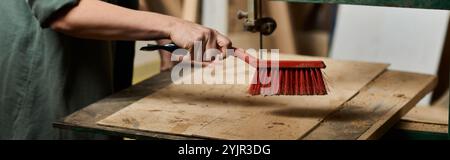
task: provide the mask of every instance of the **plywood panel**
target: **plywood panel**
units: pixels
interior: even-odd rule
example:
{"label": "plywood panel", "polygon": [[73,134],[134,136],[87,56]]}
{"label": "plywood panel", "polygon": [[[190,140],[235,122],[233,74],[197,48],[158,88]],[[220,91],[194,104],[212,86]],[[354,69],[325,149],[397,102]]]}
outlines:
{"label": "plywood panel", "polygon": [[311,132],[301,139],[346,139],[375,139],[380,137],[404,115],[423,97],[433,89],[436,84],[436,77],[428,75],[394,71],[387,71],[371,83],[363,88],[359,94],[344,104],[340,110],[330,115]]}
{"label": "plywood panel", "polygon": [[[355,95],[358,91],[386,69],[386,64],[339,61],[325,59],[328,68],[324,70],[330,87],[330,95],[324,96],[275,96],[271,97],[255,96],[248,96],[246,92],[248,85],[171,85],[152,94],[114,114],[99,122],[97,124],[123,128],[180,135],[220,139],[297,139],[301,137],[314,127],[330,113],[339,108],[342,104]],[[306,57],[292,56],[286,56],[287,59],[311,59]],[[253,74],[254,70],[250,68],[248,72],[246,71],[239,72],[239,74]]]}
{"label": "plywood panel", "polygon": [[440,133],[447,134],[448,132],[448,125],[433,124],[427,123],[415,122],[407,121],[403,121],[403,120],[396,124],[395,128],[397,129],[409,131],[429,132],[436,133]]}
{"label": "plywood panel", "polygon": [[448,125],[449,115],[448,107],[446,106],[418,106],[414,108],[403,117],[402,116],[402,120],[406,121],[417,122],[435,124]]}

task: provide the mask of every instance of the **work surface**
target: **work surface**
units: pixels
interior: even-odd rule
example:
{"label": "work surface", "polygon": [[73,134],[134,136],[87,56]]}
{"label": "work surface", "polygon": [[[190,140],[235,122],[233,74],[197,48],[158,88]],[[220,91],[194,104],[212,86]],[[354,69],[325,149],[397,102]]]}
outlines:
{"label": "work surface", "polygon": [[[188,138],[211,139],[374,139],[379,137],[416,104],[418,100],[431,90],[436,82],[435,77],[426,75],[393,71],[386,71],[387,65],[371,63],[339,61],[324,59],[328,67],[325,71],[330,88],[330,94],[326,96],[279,96],[269,97],[257,96],[253,97],[246,95],[247,85],[177,85],[171,84],[170,73],[163,73],[122,92],[105,99],[69,116],[62,121],[55,124],[57,127],[125,136],[133,138],[143,138],[182,139]],[[286,59],[305,59],[305,57],[291,56]],[[241,74],[252,74],[251,70]]]}

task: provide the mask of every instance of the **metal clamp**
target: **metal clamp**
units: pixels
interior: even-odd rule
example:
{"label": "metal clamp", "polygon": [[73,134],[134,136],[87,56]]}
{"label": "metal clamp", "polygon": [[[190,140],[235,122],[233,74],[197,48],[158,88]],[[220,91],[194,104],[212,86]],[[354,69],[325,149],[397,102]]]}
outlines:
{"label": "metal clamp", "polygon": [[244,25],[244,30],[254,33],[260,32],[262,35],[270,35],[275,31],[277,27],[277,23],[276,22],[273,18],[269,17],[260,17],[262,16],[261,12],[262,8],[261,0],[248,0],[248,11],[246,12],[242,11],[238,11],[237,15],[238,19],[243,20],[241,19],[245,20]]}

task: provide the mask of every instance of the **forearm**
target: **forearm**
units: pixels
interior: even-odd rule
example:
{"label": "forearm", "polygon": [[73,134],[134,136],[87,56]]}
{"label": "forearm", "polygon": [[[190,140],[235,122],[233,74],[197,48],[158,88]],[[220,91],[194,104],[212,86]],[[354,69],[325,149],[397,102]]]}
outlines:
{"label": "forearm", "polygon": [[149,40],[170,38],[171,29],[179,20],[173,17],[163,15],[149,12],[137,11],[124,8],[110,4],[97,0],[81,0],[78,6],[67,10],[66,12],[62,12],[60,16],[52,22],[52,29],[65,34],[76,37],[83,38],[106,40]]}

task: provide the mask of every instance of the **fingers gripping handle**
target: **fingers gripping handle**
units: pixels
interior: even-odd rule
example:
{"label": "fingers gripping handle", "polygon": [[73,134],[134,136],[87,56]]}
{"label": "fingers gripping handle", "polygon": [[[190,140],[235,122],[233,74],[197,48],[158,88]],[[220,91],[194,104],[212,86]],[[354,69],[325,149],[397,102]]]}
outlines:
{"label": "fingers gripping handle", "polygon": [[[141,48],[140,50],[145,51],[146,51],[165,50],[172,53],[173,52],[178,49],[180,49],[181,48],[176,45],[177,44],[171,43],[170,44],[162,45],[149,44],[146,46]],[[257,64],[257,59],[254,57],[246,53],[245,50],[241,49],[233,48],[234,50],[233,56],[234,56],[244,61],[249,64]]]}
{"label": "fingers gripping handle", "polygon": [[172,43],[164,45],[162,45],[149,44],[146,46],[141,48],[140,50],[145,51],[150,51],[161,50],[165,50],[172,53],[173,52],[178,49],[179,49],[179,47]]}

